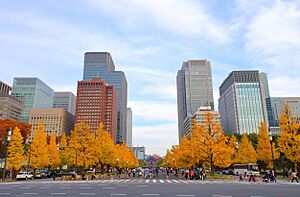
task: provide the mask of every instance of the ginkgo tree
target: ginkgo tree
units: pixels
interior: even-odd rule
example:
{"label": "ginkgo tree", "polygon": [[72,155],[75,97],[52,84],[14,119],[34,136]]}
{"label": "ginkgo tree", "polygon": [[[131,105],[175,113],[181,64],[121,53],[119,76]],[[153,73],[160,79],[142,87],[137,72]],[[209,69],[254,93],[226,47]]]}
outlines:
{"label": "ginkgo tree", "polygon": [[48,167],[49,161],[49,157],[47,139],[47,135],[44,130],[44,127],[42,123],[39,123],[36,131],[34,131],[34,137],[32,142],[30,145],[29,151],[30,157],[29,156],[30,161],[28,161],[29,165],[33,168],[36,169],[41,168]]}
{"label": "ginkgo tree", "polygon": [[240,163],[244,164],[251,163],[255,163],[257,160],[257,154],[252,144],[249,140],[246,134],[242,134],[242,138],[240,142],[238,144],[238,153],[237,162]]}
{"label": "ginkgo tree", "polygon": [[23,138],[21,134],[20,129],[17,127],[16,126],[11,137],[11,140],[8,147],[7,156],[7,164],[8,162],[7,169],[12,168],[13,179],[14,177],[15,179],[16,172],[20,170],[21,166],[24,162],[25,161],[24,156]]}
{"label": "ginkgo tree", "polygon": [[177,146],[173,146],[171,150],[167,152],[165,163],[167,162],[171,166],[176,164],[176,167],[181,167],[188,168],[194,166],[202,166],[206,164],[210,166],[212,175],[214,174],[214,170],[216,166],[223,168],[229,167],[233,163],[232,157],[233,151],[228,144],[228,140],[224,134],[221,126],[219,122],[213,121],[213,116],[211,112],[207,112],[205,115],[206,121],[201,125],[197,125],[194,119],[190,137],[190,140],[187,140],[184,136],[181,141],[181,144]]}
{"label": "ginkgo tree", "polygon": [[290,107],[287,105],[285,105],[280,114],[280,127],[282,132],[279,135],[278,144],[280,152],[281,152],[291,161],[295,164],[295,171],[297,168],[297,163],[300,162],[300,135],[298,134],[299,126],[296,121],[296,118],[293,117]]}
{"label": "ginkgo tree", "polygon": [[279,156],[279,154],[275,147],[274,141],[271,147],[271,142],[270,142],[266,124],[265,123],[261,123],[259,127],[258,139],[257,150],[256,148],[257,154],[257,160],[261,162],[266,166],[269,168],[274,168],[273,164],[273,160],[278,158]]}

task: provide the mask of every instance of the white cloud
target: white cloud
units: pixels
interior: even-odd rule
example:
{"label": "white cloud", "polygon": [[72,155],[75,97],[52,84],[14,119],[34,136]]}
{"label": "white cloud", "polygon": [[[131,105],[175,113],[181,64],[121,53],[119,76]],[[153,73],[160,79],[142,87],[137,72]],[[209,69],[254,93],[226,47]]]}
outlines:
{"label": "white cloud", "polygon": [[300,78],[292,78],[284,76],[278,76],[280,77],[269,78],[269,83],[271,95],[273,97],[299,97],[299,95],[300,89],[299,91]]}
{"label": "white cloud", "polygon": [[[256,16],[253,17],[247,29],[247,33],[245,35],[246,40],[245,47],[246,49],[254,60],[275,68],[270,69],[271,73],[273,69],[275,69],[275,72],[280,72],[280,74],[284,74],[290,71],[294,72],[293,69],[299,68],[300,60],[300,8],[297,3],[286,1],[277,1],[273,6],[261,8]],[[286,69],[286,67],[288,63],[289,69]]]}
{"label": "white cloud", "polygon": [[141,23],[154,24],[159,28],[183,35],[200,37],[207,40],[224,43],[229,41],[230,27],[227,26],[219,20],[210,15],[199,1],[187,0],[154,0],[150,1],[130,0],[125,1],[121,0],[90,0],[92,5],[100,7],[102,11],[106,13],[115,19],[119,19],[126,24],[126,29],[129,26],[136,26],[136,23]]}
{"label": "white cloud", "polygon": [[128,106],[132,106],[131,107],[134,113],[134,117],[138,117],[144,119],[144,120],[155,121],[176,121],[177,119],[177,108],[176,104],[169,102],[145,100],[142,101],[132,100],[128,102]]}
{"label": "white cloud", "polygon": [[167,149],[170,149],[172,145],[177,144],[178,144],[178,141],[177,124],[175,123],[171,124],[162,124],[158,125],[148,126],[133,127],[134,137],[132,142],[136,145],[142,145],[146,147],[146,152],[149,154],[157,153],[161,155],[165,155]]}

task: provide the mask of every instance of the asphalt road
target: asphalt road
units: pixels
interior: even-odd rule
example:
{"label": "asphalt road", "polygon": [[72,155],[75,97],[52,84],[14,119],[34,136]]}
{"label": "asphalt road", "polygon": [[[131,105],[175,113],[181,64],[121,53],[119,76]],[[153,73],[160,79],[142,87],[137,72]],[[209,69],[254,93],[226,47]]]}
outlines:
{"label": "asphalt road", "polygon": [[60,197],[65,196],[69,197],[78,196],[82,197],[89,196],[112,197],[117,196],[140,197],[152,196],[167,197],[233,197],[300,197],[300,184],[282,183],[242,183],[217,180],[213,181],[199,181],[173,180],[153,179],[149,180],[141,179],[123,179],[121,180],[110,180],[88,181],[74,181],[70,182],[60,181],[21,181],[9,183],[0,183],[0,196],[6,196],[10,197],[17,196],[25,196]]}

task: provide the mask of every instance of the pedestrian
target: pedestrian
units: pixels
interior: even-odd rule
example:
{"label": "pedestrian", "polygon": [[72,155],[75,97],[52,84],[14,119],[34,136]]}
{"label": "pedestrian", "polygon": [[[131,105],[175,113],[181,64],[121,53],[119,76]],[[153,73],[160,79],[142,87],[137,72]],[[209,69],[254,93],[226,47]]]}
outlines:
{"label": "pedestrian", "polygon": [[56,177],[56,173],[57,172],[53,171],[52,176],[53,181],[55,181]]}
{"label": "pedestrian", "polygon": [[169,169],[166,169],[166,179],[169,179]]}
{"label": "pedestrian", "polygon": [[276,174],[274,170],[273,171],[272,169],[271,174],[273,180],[271,181],[276,182]]}
{"label": "pedestrian", "polygon": [[204,170],[203,168],[202,173],[203,179],[201,180],[203,180],[207,179],[206,174],[205,168]]}
{"label": "pedestrian", "polygon": [[239,175],[239,182],[243,182],[243,174],[241,172]]}
{"label": "pedestrian", "polygon": [[298,184],[298,178],[297,180],[298,176],[297,178],[297,172],[293,172],[292,175],[292,181],[291,181],[292,183],[295,179]]}
{"label": "pedestrian", "polygon": [[133,176],[134,178],[136,174],[136,169],[135,168],[132,170]]}

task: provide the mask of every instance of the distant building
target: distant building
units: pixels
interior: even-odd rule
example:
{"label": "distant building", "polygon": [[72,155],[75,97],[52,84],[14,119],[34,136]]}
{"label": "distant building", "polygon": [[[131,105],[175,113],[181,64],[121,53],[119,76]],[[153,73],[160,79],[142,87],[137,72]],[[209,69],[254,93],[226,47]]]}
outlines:
{"label": "distant building", "polygon": [[146,150],[144,146],[140,147],[132,147],[133,150],[138,160],[145,160],[145,152]]}
{"label": "distant building", "polygon": [[291,109],[291,112],[294,118],[295,117],[297,120],[298,124],[300,124],[300,97],[271,97],[272,111],[273,109],[274,119],[274,125],[275,127],[279,127],[280,119],[280,113],[283,108],[285,104],[288,104]]}
{"label": "distant building", "polygon": [[79,123],[82,122],[88,124],[92,133],[99,128],[100,123],[104,123],[104,129],[111,135],[112,139],[116,142],[117,125],[117,94],[115,89],[113,85],[109,85],[105,83],[101,78],[95,78],[90,81],[78,81],[77,92],[76,110],[75,119],[75,123]]}
{"label": "distant building", "polygon": [[9,94],[10,94],[11,88],[12,90],[11,86],[8,85],[1,81],[0,82],[0,93]]}
{"label": "distant building", "polygon": [[40,122],[44,125],[44,129],[48,136],[50,136],[54,132],[55,136],[60,136],[64,133],[68,136],[74,128],[74,116],[68,112],[67,112],[62,108],[32,108],[30,112],[29,123],[32,124],[31,135],[30,133],[29,142],[33,141],[34,134]]}
{"label": "distant building", "polygon": [[127,108],[127,126],[126,133],[127,131],[126,138],[127,138],[126,141],[127,146],[132,146],[132,112],[131,108]]}
{"label": "distant building", "polygon": [[194,118],[196,121],[196,125],[200,126],[201,125],[205,125],[206,118],[206,114],[209,113],[211,113],[212,114],[213,122],[220,122],[221,117],[219,113],[215,111],[211,111],[211,107],[210,106],[208,107],[202,107],[198,108],[198,110],[192,115],[187,117],[184,122],[184,135],[187,136],[188,139],[190,139],[191,130],[192,128]]}
{"label": "distant building", "polygon": [[76,102],[76,96],[71,92],[54,92],[54,97],[53,108],[63,108],[68,112],[75,116]]}
{"label": "distant building", "polygon": [[266,110],[264,97],[264,93],[261,87],[262,85],[260,79],[259,71],[233,71],[225,80],[220,87],[219,110],[221,117],[221,124],[223,128],[225,133],[234,134],[236,133],[241,134],[245,133],[247,134],[254,133],[258,133],[258,129],[261,122],[267,122],[267,117]]}
{"label": "distant building", "polygon": [[183,137],[184,133],[184,120],[189,116],[195,113],[199,107],[205,107],[210,106],[212,110],[214,110],[213,89],[212,83],[212,79],[211,66],[209,61],[205,60],[189,60],[185,62],[184,61],[181,70],[178,71],[177,76],[177,94],[178,116],[178,121],[179,141]]}
{"label": "distant building", "polygon": [[54,93],[53,89],[49,87],[49,86],[39,79],[37,78],[14,78],[12,91],[12,95],[21,101],[23,105],[23,109],[21,114],[20,121],[23,122],[28,123],[29,121],[30,110],[33,108],[52,108],[53,106],[53,101]]}
{"label": "distant building", "polygon": [[18,121],[20,120],[20,116],[23,108],[22,102],[14,97],[5,93],[1,93],[0,91],[0,120],[8,119]]}
{"label": "distant building", "polygon": [[107,83],[113,85],[116,90],[117,94],[118,101],[117,105],[118,109],[117,118],[117,142],[119,143],[126,142],[126,127],[127,119],[126,121],[127,109],[127,83],[126,78],[124,72],[120,71],[115,71],[115,66],[110,53],[106,52],[86,52],[84,56],[84,68],[83,81],[89,81],[95,78],[101,78]]}
{"label": "distant building", "polygon": [[271,103],[271,99],[269,89],[267,74],[263,72],[260,72],[259,75],[261,86],[262,94],[264,105],[264,114],[266,114],[266,116],[265,120],[267,127],[274,127],[275,125],[274,121],[274,117]]}

